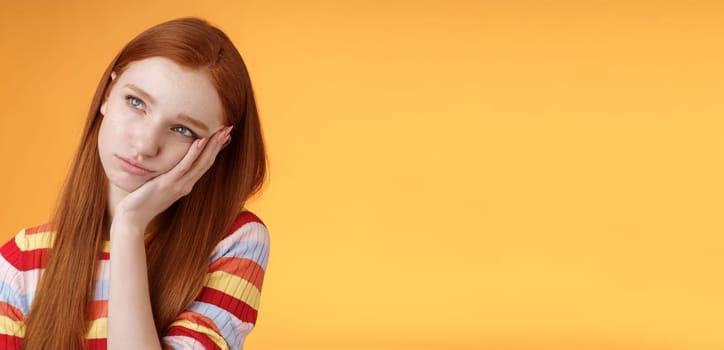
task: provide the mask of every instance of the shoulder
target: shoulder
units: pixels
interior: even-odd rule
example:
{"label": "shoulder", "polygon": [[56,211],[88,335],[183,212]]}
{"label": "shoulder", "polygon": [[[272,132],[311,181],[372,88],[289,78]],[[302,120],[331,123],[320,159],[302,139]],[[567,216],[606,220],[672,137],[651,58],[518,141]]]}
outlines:
{"label": "shoulder", "polygon": [[15,236],[0,247],[0,254],[5,261],[18,271],[25,271],[45,268],[48,254],[53,245],[55,234],[48,224],[43,225],[27,228],[20,231]]}
{"label": "shoulder", "polygon": [[218,248],[241,241],[252,242],[257,242],[268,246],[270,242],[270,236],[266,225],[259,217],[250,211],[244,210],[239,214],[229,230],[227,232],[224,238],[220,243]]}
{"label": "shoulder", "polygon": [[[239,235],[242,228],[246,228],[247,235],[252,232],[255,232],[259,234],[266,234],[266,240],[268,240],[268,232],[264,223],[259,217],[252,212],[248,210],[244,210],[238,214],[235,221],[229,231],[226,233],[225,238],[234,235]],[[248,230],[251,228],[257,228],[257,230]]]}
{"label": "shoulder", "polygon": [[238,214],[236,219],[221,241],[217,245],[212,253],[211,262],[212,264],[218,260],[224,258],[235,258],[252,260],[265,269],[267,263],[270,243],[270,236],[267,227],[259,217],[250,211],[246,210]]}

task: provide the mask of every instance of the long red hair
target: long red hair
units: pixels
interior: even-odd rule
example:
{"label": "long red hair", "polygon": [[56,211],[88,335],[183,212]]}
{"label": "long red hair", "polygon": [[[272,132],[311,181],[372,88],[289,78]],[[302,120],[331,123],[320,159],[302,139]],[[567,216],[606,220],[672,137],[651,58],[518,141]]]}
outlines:
{"label": "long red hair", "polygon": [[155,325],[160,336],[181,311],[188,307],[200,291],[210,255],[248,199],[260,190],[266,176],[266,156],[259,119],[249,76],[241,56],[228,37],[220,30],[198,18],[182,18],[157,25],[145,31],[129,42],[109,65],[101,79],[92,101],[80,144],[51,223],[56,233],[53,247],[27,319],[24,349],[32,350],[49,349],[84,349],[89,301],[93,300],[97,260],[102,249],[104,232],[109,229],[110,221],[107,211],[108,182],[98,155],[98,134],[102,116],[98,110],[112,86],[111,71],[121,75],[131,62],[156,56],[168,58],[180,65],[207,72],[221,99],[225,125],[234,125],[229,145],[219,153],[212,167],[194,186],[192,191],[155,218],[149,226],[146,239],[149,285]]}

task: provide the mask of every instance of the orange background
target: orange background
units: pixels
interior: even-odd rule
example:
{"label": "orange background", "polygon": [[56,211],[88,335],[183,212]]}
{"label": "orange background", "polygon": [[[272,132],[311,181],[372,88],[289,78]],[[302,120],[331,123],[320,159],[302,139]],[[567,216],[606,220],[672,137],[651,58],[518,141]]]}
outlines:
{"label": "orange background", "polygon": [[723,166],[724,5],[714,1],[213,1],[130,1],[101,4],[89,1],[4,1],[0,7],[0,156],[2,160],[0,236],[4,241],[23,227],[43,222],[51,209],[77,143],[91,95],[104,68],[123,44],[148,26],[186,14],[204,17],[226,30],[245,58],[254,82],[269,149],[271,177],[263,194],[249,206],[266,222],[272,235],[272,250],[257,328],[246,343],[250,349],[724,349]]}

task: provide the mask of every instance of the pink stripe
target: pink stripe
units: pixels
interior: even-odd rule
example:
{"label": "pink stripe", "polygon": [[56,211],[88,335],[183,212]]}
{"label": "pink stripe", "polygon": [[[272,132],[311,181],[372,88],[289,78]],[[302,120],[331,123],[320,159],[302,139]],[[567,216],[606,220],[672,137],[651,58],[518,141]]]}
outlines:
{"label": "pink stripe", "polygon": [[209,266],[209,272],[219,271],[223,271],[241,278],[253,284],[257,289],[261,290],[264,276],[264,271],[262,267],[254,261],[249,259],[230,257],[221,257]]}

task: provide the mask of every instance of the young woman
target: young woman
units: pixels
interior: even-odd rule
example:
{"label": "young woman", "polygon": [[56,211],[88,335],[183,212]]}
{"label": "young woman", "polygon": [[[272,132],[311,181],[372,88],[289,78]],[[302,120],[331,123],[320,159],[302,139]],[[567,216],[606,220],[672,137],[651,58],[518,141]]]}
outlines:
{"label": "young woman", "polygon": [[167,22],[148,29],[129,42],[108,66],[95,93],[80,144],[54,217],[49,224],[23,230],[0,249],[0,349],[240,349],[255,323],[269,248],[268,232],[260,219],[243,207],[246,201],[261,188],[266,172],[266,158],[261,129],[249,76],[240,54],[222,31],[199,19],[187,18]]}

